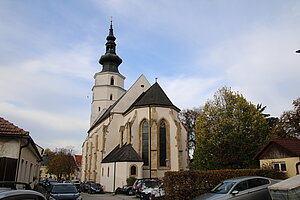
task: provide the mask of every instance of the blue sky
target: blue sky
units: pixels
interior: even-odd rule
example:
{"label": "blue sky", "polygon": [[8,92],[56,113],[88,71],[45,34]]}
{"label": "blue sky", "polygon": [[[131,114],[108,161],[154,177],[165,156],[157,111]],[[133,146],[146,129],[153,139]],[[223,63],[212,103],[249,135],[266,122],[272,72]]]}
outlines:
{"label": "blue sky", "polygon": [[187,1],[173,0],[150,1],[142,0],[51,0],[46,1],[30,0],[0,0],[0,116],[28,131],[36,142],[44,148],[51,148],[73,146],[78,154],[81,150],[81,145],[87,134],[89,122],[91,99],[90,99],[94,73],[101,70],[98,60],[105,50],[105,39],[108,33],[110,16],[113,16],[114,33],[117,38],[117,53],[124,60],[118,70],[126,77],[125,84],[127,90],[142,73],[153,83],[156,78],[174,104],[182,109],[203,106],[207,100],[212,98],[214,93],[223,86],[228,86],[244,95],[247,100],[255,104],[262,104],[267,106],[266,112],[278,117],[283,111],[292,109],[292,101],[300,96],[300,54],[296,54],[295,50],[300,49],[300,1],[286,0],[191,0]]}

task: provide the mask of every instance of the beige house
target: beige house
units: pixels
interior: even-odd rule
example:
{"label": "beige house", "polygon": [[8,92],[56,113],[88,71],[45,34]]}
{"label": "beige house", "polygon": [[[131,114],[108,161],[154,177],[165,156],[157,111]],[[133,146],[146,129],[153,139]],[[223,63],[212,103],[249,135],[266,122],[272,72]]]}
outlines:
{"label": "beige house", "polygon": [[117,187],[121,187],[126,184],[126,179],[130,176],[135,176],[136,178],[157,177],[163,177],[165,172],[170,171],[188,170],[187,132],[179,120],[178,116],[179,110],[170,100],[157,82],[151,85],[143,74],[142,74],[128,90],[124,90],[124,83],[125,77],[119,73],[118,67],[123,60],[116,53],[116,48],[114,33],[111,25],[107,39],[105,55],[101,56],[99,63],[102,65],[102,71],[96,73],[94,77],[95,81],[93,92],[90,127],[88,134],[82,146],[82,162],[81,181],[94,181],[103,185],[106,191],[114,191]]}
{"label": "beige house", "polygon": [[36,145],[32,138],[30,137],[29,132],[25,131],[6,120],[0,117],[0,181],[18,181],[28,183],[32,183],[31,186],[33,186],[35,180],[38,180],[39,176],[40,163],[42,159],[41,154],[43,150],[40,146]]}
{"label": "beige house", "polygon": [[255,159],[259,159],[261,168],[268,167],[272,167],[276,170],[278,171],[285,172],[289,178],[299,174],[300,170],[300,140],[296,138],[277,138],[268,143],[255,157]]}

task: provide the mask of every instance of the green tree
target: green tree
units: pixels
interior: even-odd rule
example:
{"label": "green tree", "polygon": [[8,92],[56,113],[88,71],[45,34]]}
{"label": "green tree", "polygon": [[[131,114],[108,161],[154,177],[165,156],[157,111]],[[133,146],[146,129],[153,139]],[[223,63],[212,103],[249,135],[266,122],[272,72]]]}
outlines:
{"label": "green tree", "polygon": [[56,149],[55,152],[48,152],[50,156],[49,157],[49,161],[47,169],[49,174],[54,174],[57,176],[58,180],[61,180],[63,176],[68,177],[70,177],[71,174],[74,173],[77,168],[77,166],[73,156],[73,152],[72,149],[62,148],[60,149]]}
{"label": "green tree", "polygon": [[257,107],[257,110],[261,113],[264,118],[265,116],[265,118],[269,125],[269,129],[270,133],[272,133],[279,119],[276,117],[271,117],[271,115],[269,114],[264,113],[264,111],[266,108],[266,106],[262,106],[262,104],[257,104],[256,109]]}
{"label": "green tree", "polygon": [[292,110],[287,111],[283,112],[283,113],[276,124],[276,125],[273,130],[274,135],[285,138],[288,137],[295,137],[300,138],[300,98],[299,98],[293,101],[293,103],[294,109]]}
{"label": "green tree", "polygon": [[231,91],[231,89],[224,87],[216,92],[213,99],[208,101],[205,105],[202,112],[199,116],[196,126],[196,147],[194,155],[194,167],[200,169],[224,169],[247,168],[256,167],[257,163],[252,159],[255,155],[270,138],[268,123],[265,118],[254,105],[249,102],[239,93]]}
{"label": "green tree", "polygon": [[201,113],[201,109],[199,108],[194,108],[192,109],[188,109],[184,110],[179,113],[179,118],[185,127],[187,131],[188,135],[188,146],[189,154],[190,158],[193,158],[193,155],[195,148],[196,141],[195,132],[196,123],[199,115]]}

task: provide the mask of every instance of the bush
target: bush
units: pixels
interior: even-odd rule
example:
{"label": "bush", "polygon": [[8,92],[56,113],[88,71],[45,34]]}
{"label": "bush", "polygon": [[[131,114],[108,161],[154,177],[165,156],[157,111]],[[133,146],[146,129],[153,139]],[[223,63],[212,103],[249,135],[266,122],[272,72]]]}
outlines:
{"label": "bush", "polygon": [[132,176],[131,176],[126,179],[127,185],[133,185],[136,180],[136,178]]}
{"label": "bush", "polygon": [[276,179],[284,179],[286,178],[285,174],[277,172],[273,170],[255,169],[247,169],[243,170],[221,170],[199,171],[188,171],[170,172],[166,172],[164,179],[164,184],[166,195],[166,199],[172,199],[184,200],[184,199],[188,200],[207,192],[217,185],[219,183],[224,180],[242,176],[262,176],[271,178]]}

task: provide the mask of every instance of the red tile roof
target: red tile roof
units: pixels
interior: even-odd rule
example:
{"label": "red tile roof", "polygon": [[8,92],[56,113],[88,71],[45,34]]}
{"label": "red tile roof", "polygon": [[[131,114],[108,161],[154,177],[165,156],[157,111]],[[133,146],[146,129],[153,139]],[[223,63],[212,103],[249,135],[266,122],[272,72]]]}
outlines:
{"label": "red tile roof", "polygon": [[18,127],[12,123],[8,121],[1,117],[0,118],[0,135],[3,134],[21,135],[29,135],[29,132],[22,129]]}
{"label": "red tile roof", "polygon": [[300,157],[300,139],[294,138],[276,138],[271,141],[253,158],[255,159],[259,159],[269,148],[275,144],[276,145],[278,145],[289,152],[295,156]]}
{"label": "red tile roof", "polygon": [[76,163],[77,163],[81,165],[82,159],[82,155],[75,155]]}

